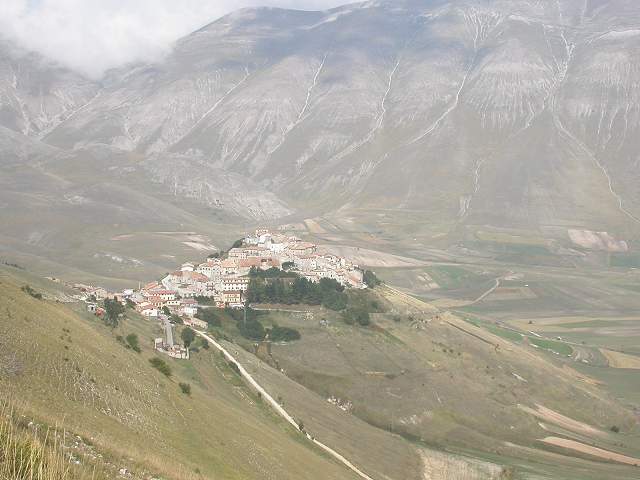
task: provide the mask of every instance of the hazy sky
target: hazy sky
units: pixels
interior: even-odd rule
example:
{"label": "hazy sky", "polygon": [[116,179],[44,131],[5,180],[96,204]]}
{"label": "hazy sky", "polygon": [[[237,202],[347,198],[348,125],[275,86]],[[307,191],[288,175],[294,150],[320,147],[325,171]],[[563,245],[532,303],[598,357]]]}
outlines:
{"label": "hazy sky", "polygon": [[65,65],[94,78],[99,77],[106,69],[119,66],[131,61],[157,59],[167,52],[174,40],[194,30],[235,9],[251,6],[273,6],[303,9],[325,9],[350,2],[348,0],[0,0],[0,32],[25,48],[37,51]]}

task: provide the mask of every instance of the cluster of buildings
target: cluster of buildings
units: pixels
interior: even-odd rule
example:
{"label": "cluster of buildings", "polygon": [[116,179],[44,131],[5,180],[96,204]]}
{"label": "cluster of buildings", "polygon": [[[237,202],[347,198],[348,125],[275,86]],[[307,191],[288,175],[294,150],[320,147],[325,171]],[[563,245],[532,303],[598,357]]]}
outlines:
{"label": "cluster of buildings", "polygon": [[315,244],[303,241],[297,237],[276,233],[261,229],[244,239],[241,246],[230,249],[224,258],[209,258],[203,263],[185,263],[177,270],[166,275],[161,281],[148,284],[135,293],[132,298],[139,312],[146,317],[156,317],[166,306],[171,312],[193,320],[198,308],[197,298],[206,298],[218,308],[244,308],[245,294],[249,286],[251,270],[287,269],[293,271],[312,282],[318,282],[323,278],[333,279],[345,287],[365,289],[362,270],[356,265],[344,258],[319,250]]}
{"label": "cluster of buildings", "polygon": [[[314,283],[326,278],[332,279],[346,287],[361,289],[366,288],[363,278],[363,271],[356,265],[345,258],[320,250],[317,245],[303,241],[297,237],[278,233],[273,233],[265,229],[259,229],[252,235],[245,238],[243,246],[229,251],[229,258],[235,257],[251,259],[258,258],[261,262],[272,263],[279,268],[286,265],[303,277]],[[265,264],[260,266],[265,269]]]}
{"label": "cluster of buildings", "polygon": [[[366,288],[363,278],[363,271],[347,259],[320,250],[315,244],[303,241],[298,237],[278,232],[273,233],[265,229],[260,229],[243,239],[239,246],[232,248],[223,257],[209,258],[203,263],[185,263],[177,270],[168,274],[159,282],[152,282],[141,287],[137,290],[128,289],[118,293],[111,293],[102,288],[78,284],[72,286],[81,291],[88,304],[88,309],[97,315],[104,312],[98,305],[98,301],[108,298],[115,298],[125,304],[131,304],[144,317],[157,319],[167,324],[170,313],[180,316],[185,324],[199,328],[207,328],[207,323],[195,317],[199,308],[198,299],[207,298],[207,305],[214,305],[219,308],[243,308],[252,270],[287,269],[314,283],[324,278],[333,279],[345,287],[361,289]],[[180,358],[186,353],[177,350],[168,334],[166,339],[156,339],[157,349],[170,351]]]}

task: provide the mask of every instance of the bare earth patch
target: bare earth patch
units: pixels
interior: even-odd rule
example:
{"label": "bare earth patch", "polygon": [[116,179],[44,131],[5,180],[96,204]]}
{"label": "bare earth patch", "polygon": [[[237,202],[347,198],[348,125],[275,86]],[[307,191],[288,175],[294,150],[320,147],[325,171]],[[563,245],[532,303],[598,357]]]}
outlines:
{"label": "bare earth patch", "polygon": [[324,234],[328,232],[315,220],[311,219],[306,219],[305,218],[304,223],[307,228],[309,232],[316,234]]}
{"label": "bare earth patch", "polygon": [[188,242],[182,242],[184,245],[199,251],[214,251],[218,249],[214,246],[215,245],[205,243],[186,241]]}
{"label": "bare earth patch", "polygon": [[552,445],[557,446],[610,461],[631,465],[640,466],[640,459],[635,458],[613,452],[596,447],[588,445],[572,440],[551,436],[540,440],[542,442]]}
{"label": "bare earth patch", "polygon": [[535,409],[522,405],[518,405],[518,408],[538,418],[557,425],[574,432],[594,436],[592,435],[601,436],[605,434],[603,432],[585,423],[572,419],[552,410],[541,405],[536,405]]}
{"label": "bare earth patch", "polygon": [[503,471],[502,467],[494,464],[468,459],[457,458],[443,453],[430,451],[431,452],[421,452],[422,461],[424,466],[423,475],[423,480],[485,480],[501,478]]}
{"label": "bare earth patch", "polygon": [[570,239],[574,244],[587,249],[594,250],[598,250],[610,252],[628,252],[628,244],[624,241],[615,239],[614,237],[607,232],[597,232],[586,230],[581,230],[569,229],[568,234]]}
{"label": "bare earth patch", "polygon": [[404,267],[423,266],[425,262],[415,259],[391,254],[374,250],[348,246],[330,245],[325,245],[323,248],[333,254],[351,259],[354,263],[370,267]]}

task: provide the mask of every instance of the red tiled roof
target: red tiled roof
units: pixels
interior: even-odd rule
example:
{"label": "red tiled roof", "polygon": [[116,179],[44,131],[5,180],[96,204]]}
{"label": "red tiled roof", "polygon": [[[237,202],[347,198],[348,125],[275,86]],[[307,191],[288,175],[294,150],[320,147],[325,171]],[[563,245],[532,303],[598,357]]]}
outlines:
{"label": "red tiled roof", "polygon": [[242,259],[237,262],[237,265],[242,268],[243,267],[253,267],[251,266],[259,267],[262,263],[261,259],[256,257],[251,257],[253,258]]}

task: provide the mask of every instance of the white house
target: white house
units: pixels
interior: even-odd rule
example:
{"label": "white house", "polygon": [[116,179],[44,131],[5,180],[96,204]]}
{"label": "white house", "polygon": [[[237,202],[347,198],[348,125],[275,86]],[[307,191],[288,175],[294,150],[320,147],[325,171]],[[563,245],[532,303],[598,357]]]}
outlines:
{"label": "white house", "polygon": [[139,309],[139,312],[142,316],[150,318],[158,318],[159,314],[159,310],[155,307],[151,305],[149,305]]}
{"label": "white house", "polygon": [[222,286],[221,290],[229,292],[232,291],[239,291],[243,292],[247,290],[249,285],[250,279],[246,277],[232,277],[228,278],[222,278]]}
{"label": "white house", "polygon": [[195,266],[193,263],[187,262],[181,265],[181,271],[186,272],[193,272],[195,268]]}

